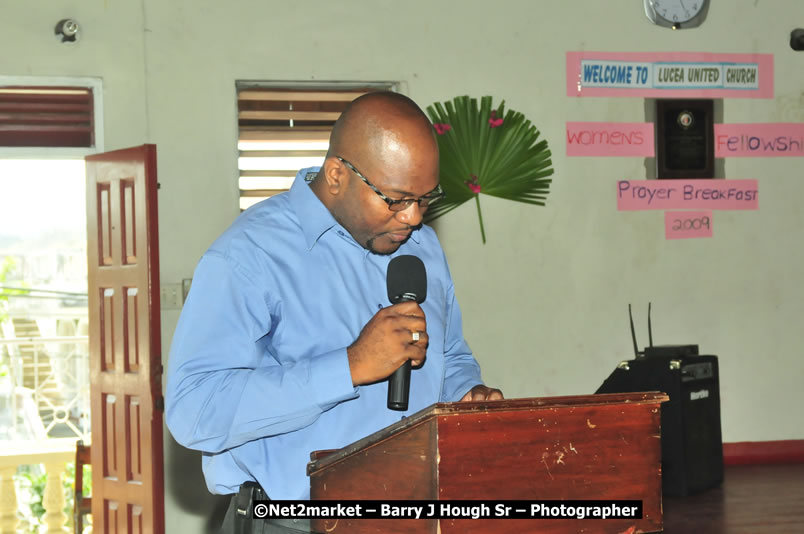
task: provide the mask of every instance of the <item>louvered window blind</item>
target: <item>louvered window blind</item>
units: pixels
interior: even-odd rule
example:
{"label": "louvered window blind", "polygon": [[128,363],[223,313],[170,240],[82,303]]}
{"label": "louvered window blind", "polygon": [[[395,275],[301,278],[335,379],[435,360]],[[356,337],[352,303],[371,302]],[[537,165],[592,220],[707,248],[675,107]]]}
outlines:
{"label": "louvered window blind", "polygon": [[298,170],[308,166],[321,165],[327,152],[330,132],[336,120],[351,101],[363,94],[377,89],[377,87],[343,90],[297,90],[258,88],[242,88],[238,91],[239,155],[239,173],[240,207],[243,210],[264,199],[289,189]]}
{"label": "louvered window blind", "polygon": [[94,128],[93,92],[91,88],[83,87],[62,87],[0,86],[0,146],[9,147],[95,147]]}

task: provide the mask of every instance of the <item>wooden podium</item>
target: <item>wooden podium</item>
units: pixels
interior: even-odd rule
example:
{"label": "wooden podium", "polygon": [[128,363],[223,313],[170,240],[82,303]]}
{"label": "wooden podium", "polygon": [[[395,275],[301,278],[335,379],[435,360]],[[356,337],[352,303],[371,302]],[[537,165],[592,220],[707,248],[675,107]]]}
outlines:
{"label": "wooden podium", "polygon": [[669,400],[665,393],[652,392],[520,399],[482,402],[438,403],[340,450],[314,452],[307,469],[311,482],[311,500],[643,500],[643,518],[636,519],[318,519],[311,522],[314,532],[339,533],[457,533],[605,533],[660,532],[662,528],[661,488],[660,403]]}

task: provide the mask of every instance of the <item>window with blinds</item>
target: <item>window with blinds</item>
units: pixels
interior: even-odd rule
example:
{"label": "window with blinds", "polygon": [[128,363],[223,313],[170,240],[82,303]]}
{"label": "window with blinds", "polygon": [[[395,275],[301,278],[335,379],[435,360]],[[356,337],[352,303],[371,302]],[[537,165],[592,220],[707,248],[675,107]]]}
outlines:
{"label": "window with blinds", "polygon": [[[259,201],[289,189],[298,170],[305,167],[321,165],[327,152],[330,132],[339,115],[353,99],[380,87],[374,86],[335,90],[296,90],[254,87],[238,87],[239,161],[240,209],[244,210]],[[385,85],[382,89],[389,89],[391,85]]]}
{"label": "window with blinds", "polygon": [[31,86],[0,86],[0,147],[95,147],[94,105],[93,89],[89,87]]}

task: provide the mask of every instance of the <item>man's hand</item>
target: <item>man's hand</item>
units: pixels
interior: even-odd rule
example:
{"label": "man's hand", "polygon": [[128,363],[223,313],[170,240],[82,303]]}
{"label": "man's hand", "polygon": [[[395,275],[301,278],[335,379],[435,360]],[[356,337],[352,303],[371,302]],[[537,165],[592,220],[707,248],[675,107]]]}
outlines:
{"label": "man's hand", "polygon": [[498,389],[490,388],[484,385],[476,385],[462,397],[461,402],[468,401],[500,400],[504,399],[502,392]]}
{"label": "man's hand", "polygon": [[[353,386],[372,383],[388,377],[409,359],[415,368],[424,362],[428,341],[425,314],[417,302],[407,301],[390,306],[378,311],[364,327],[358,338],[347,350]],[[414,333],[418,333],[418,340],[414,340]]]}

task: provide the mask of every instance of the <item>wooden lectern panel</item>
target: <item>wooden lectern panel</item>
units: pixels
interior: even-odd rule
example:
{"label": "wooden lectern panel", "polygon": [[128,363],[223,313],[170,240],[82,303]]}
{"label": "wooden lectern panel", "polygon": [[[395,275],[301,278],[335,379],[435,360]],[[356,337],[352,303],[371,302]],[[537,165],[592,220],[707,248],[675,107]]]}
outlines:
{"label": "wooden lectern panel", "polygon": [[643,519],[572,520],[568,519],[465,519],[443,520],[346,519],[312,520],[316,532],[437,533],[539,532],[544,533],[578,532],[619,534],[634,526],[637,532],[657,532],[662,530],[661,491],[660,404],[669,398],[661,393],[616,394],[507,400],[498,402],[439,403],[345,448],[314,460],[308,465],[312,499],[421,500],[643,500]]}

